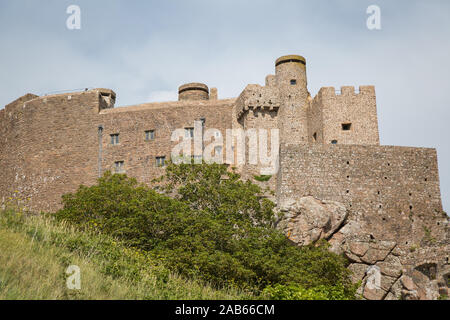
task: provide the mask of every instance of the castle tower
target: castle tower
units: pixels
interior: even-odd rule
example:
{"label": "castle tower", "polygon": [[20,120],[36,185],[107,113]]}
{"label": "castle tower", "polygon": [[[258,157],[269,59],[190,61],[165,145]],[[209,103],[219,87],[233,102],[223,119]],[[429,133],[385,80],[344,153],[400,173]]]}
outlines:
{"label": "castle tower", "polygon": [[281,142],[308,143],[307,117],[307,113],[310,95],[307,89],[306,60],[303,56],[295,55],[283,56],[276,60],[275,65],[276,72],[275,77],[275,84],[279,89],[280,107],[279,115],[280,121],[280,131]]}
{"label": "castle tower", "polygon": [[202,83],[188,83],[179,87],[178,91],[179,95],[179,101],[192,100],[209,100],[209,90],[208,86]]}

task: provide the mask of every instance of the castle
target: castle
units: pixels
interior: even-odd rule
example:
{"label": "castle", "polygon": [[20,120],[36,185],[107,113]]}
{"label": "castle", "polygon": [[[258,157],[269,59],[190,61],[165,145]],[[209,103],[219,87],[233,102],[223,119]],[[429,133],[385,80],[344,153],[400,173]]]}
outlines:
{"label": "castle", "polygon": [[[266,76],[265,86],[248,85],[236,99],[219,99],[217,90],[200,83],[191,83],[179,86],[179,101],[142,104],[114,109],[116,95],[111,89],[93,89],[80,92],[41,96],[27,94],[8,104],[0,113],[0,199],[4,204],[11,197],[24,198],[26,206],[35,211],[51,211],[60,208],[62,195],[76,190],[80,184],[91,185],[106,171],[125,173],[147,184],[164,173],[164,162],[170,159],[171,151],[177,143],[171,137],[174,130],[182,128],[189,137],[197,132],[194,123],[200,121],[202,130],[213,128],[225,135],[226,129],[278,129],[279,133],[278,171],[266,182],[255,182],[273,189],[278,207],[289,214],[288,228],[293,240],[298,242],[306,237],[324,238],[352,261],[351,267],[363,282],[368,280],[367,266],[377,266],[381,271],[381,285],[374,289],[363,287],[361,292],[367,300],[404,297],[423,298],[436,298],[436,294],[448,294],[449,260],[448,218],[442,211],[436,149],[389,146],[380,146],[374,86],[345,87],[337,91],[332,87],[322,88],[313,99],[307,89],[306,59],[302,56],[288,55],[275,60],[275,74]],[[302,228],[299,221],[311,210],[319,215],[327,215],[323,226],[315,224],[318,234],[311,235],[312,228]],[[258,165],[245,164],[237,167],[243,177],[252,179],[261,172]],[[320,207],[337,212],[343,207],[345,214],[335,216],[322,212]],[[221,155],[226,156],[226,149],[214,149]]]}

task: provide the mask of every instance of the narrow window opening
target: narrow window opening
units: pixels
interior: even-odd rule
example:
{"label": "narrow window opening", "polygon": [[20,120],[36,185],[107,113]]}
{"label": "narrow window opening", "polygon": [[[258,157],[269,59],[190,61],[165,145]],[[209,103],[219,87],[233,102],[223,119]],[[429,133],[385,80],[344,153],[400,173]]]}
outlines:
{"label": "narrow window opening", "polygon": [[332,144],[336,145],[338,142],[337,140],[332,140],[331,143]]}
{"label": "narrow window opening", "polygon": [[291,85],[296,85],[297,83],[296,79],[291,79],[290,82]]}
{"label": "narrow window opening", "polygon": [[188,138],[193,138],[194,136],[194,128],[190,127],[189,128],[185,128],[185,137]]}
{"label": "narrow window opening", "polygon": [[350,123],[343,123],[342,126],[342,130],[345,131],[350,131],[352,126],[352,124]]}
{"label": "narrow window opening", "polygon": [[118,145],[119,143],[119,134],[112,134],[110,135],[111,139],[111,144],[114,145]]}
{"label": "narrow window opening", "polygon": [[317,140],[317,133],[314,133],[313,136],[314,142],[318,141]]}
{"label": "narrow window opening", "polygon": [[155,130],[148,130],[146,131],[145,132],[145,139],[146,141],[150,141],[155,139]]}
{"label": "narrow window opening", "polygon": [[116,173],[124,173],[124,161],[116,161],[114,165],[115,174]]}
{"label": "narrow window opening", "polygon": [[166,157],[164,156],[158,156],[160,157],[156,157],[156,166],[159,167],[164,167],[165,165],[165,161]]}
{"label": "narrow window opening", "polygon": [[221,156],[222,154],[222,146],[217,146],[214,148],[215,156]]}

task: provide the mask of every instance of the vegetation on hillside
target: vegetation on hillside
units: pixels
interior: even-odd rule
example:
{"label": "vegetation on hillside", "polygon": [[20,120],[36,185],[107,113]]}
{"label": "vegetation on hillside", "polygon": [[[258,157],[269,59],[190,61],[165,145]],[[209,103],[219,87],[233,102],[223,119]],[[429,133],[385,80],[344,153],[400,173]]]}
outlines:
{"label": "vegetation on hillside", "polygon": [[124,175],[106,173],[93,187],[81,186],[78,191],[63,197],[64,208],[54,215],[57,221],[69,223],[84,231],[106,234],[143,253],[149,260],[161,262],[163,266],[187,279],[197,279],[210,284],[217,288],[235,288],[274,299],[301,299],[306,297],[321,299],[339,299],[354,298],[355,288],[350,281],[345,259],[328,251],[325,244],[300,248],[291,243],[281,232],[274,228],[277,218],[273,210],[274,204],[262,196],[262,190],[254,184],[240,180],[240,176],[227,170],[226,166],[215,164],[192,165],[188,164],[171,165],[167,167],[165,176],[158,182],[158,192]]}
{"label": "vegetation on hillside", "polygon": [[[57,223],[50,217],[29,215],[16,209],[0,210],[0,300],[70,299],[180,299],[184,300],[197,299],[257,299],[252,293],[234,288],[222,288],[218,290],[197,278],[187,279],[167,269],[144,251],[129,246],[108,235],[93,231],[81,232],[64,223]],[[66,285],[67,276],[66,271],[70,265],[78,265],[81,271],[81,290],[69,290]]]}

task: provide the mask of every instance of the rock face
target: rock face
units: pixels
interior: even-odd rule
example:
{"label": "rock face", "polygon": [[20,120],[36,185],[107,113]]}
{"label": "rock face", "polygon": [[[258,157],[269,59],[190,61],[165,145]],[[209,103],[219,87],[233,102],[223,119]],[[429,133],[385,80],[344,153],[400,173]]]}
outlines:
{"label": "rock face", "polygon": [[344,204],[332,201],[323,201],[309,196],[284,202],[278,209],[283,213],[283,217],[279,224],[279,228],[287,235],[289,239],[300,246],[311,244],[321,239],[326,239],[331,245],[330,250],[338,254],[342,254],[351,262],[349,268],[352,272],[352,279],[355,283],[361,280],[361,285],[358,292],[363,299],[374,300],[396,300],[400,299],[415,300],[432,300],[449,295],[449,288],[450,266],[449,261],[450,245],[448,235],[448,217],[442,225],[441,233],[433,236],[427,233],[427,238],[440,239],[442,241],[420,241],[412,236],[407,243],[421,243],[420,247],[407,246],[402,242],[391,240],[378,239],[374,235],[380,226],[370,225],[364,218],[364,213],[353,214]]}
{"label": "rock face", "polygon": [[291,240],[300,245],[307,245],[321,239],[328,239],[332,237],[343,224],[348,215],[346,207],[338,202],[328,201],[321,201],[311,197],[304,197],[296,201],[292,201],[286,204],[282,209],[286,214],[281,226]]}

